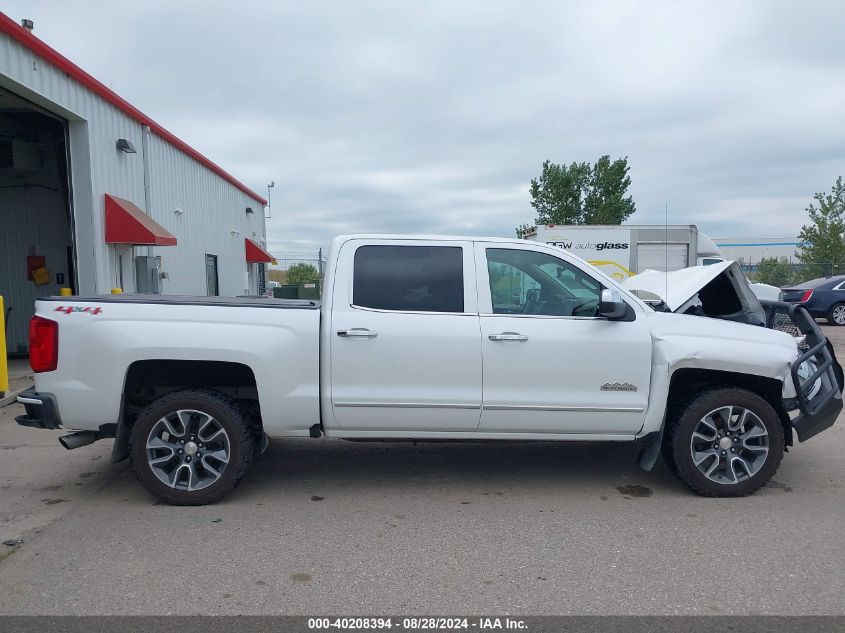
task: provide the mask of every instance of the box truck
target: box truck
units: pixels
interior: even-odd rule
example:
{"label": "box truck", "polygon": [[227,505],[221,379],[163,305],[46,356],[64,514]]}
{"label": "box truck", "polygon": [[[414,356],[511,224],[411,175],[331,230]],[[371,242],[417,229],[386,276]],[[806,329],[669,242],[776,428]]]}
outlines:
{"label": "box truck", "polygon": [[654,270],[667,272],[698,265],[708,265],[724,261],[724,257],[715,243],[694,225],[549,225],[530,226],[523,234],[523,238],[544,243],[562,248],[586,260],[612,277],[620,281],[645,270]]}

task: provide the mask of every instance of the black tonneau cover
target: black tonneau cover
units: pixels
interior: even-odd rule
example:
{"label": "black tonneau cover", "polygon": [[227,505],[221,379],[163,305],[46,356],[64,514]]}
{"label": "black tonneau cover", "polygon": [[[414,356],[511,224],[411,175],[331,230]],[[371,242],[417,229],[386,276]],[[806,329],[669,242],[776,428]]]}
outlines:
{"label": "black tonneau cover", "polygon": [[247,296],[239,297],[202,296],[148,294],[110,294],[106,295],[80,296],[65,297],[61,296],[49,296],[40,298],[39,301],[50,301],[68,303],[127,303],[150,304],[213,306],[226,307],[244,307],[290,309],[311,309],[316,310],[320,308],[320,302],[316,301]]}

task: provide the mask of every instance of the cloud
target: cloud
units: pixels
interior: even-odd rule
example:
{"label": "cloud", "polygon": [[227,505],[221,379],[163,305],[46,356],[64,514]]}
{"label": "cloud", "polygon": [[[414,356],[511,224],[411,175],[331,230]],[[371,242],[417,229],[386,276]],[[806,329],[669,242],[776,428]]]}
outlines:
{"label": "cloud", "polygon": [[512,235],[514,226],[534,219],[527,186],[546,158],[559,162],[594,160],[603,154],[629,157],[637,223],[662,223],[667,201],[672,223],[696,223],[711,236],[795,235],[806,218],[804,208],[816,190],[825,190],[845,169],[845,127],[840,123],[845,95],[845,20],[837,2],[794,3],[761,1],[713,5],[705,2],[434,2],[240,3],[224,5],[197,2],[75,3],[11,0],[3,10],[14,18],[33,17],[37,34],[182,138],[260,192],[273,179],[273,218],[267,226],[271,250],[278,255],[311,254],[341,232],[402,232]]}

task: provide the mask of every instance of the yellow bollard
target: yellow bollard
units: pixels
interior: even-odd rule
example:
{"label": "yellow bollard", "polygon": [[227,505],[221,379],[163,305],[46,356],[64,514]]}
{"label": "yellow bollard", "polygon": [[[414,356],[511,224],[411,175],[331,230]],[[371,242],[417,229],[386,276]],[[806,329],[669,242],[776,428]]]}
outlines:
{"label": "yellow bollard", "polygon": [[111,294],[120,294],[122,293],[122,289],[117,287],[111,289]]}
{"label": "yellow bollard", "polygon": [[72,292],[71,288],[66,287],[62,287],[61,289],[60,287],[59,295],[63,297],[68,297],[72,296]]}
{"label": "yellow bollard", "polygon": [[0,397],[4,395],[9,390],[8,369],[8,364],[6,350],[5,319],[5,310],[3,297],[0,295]]}

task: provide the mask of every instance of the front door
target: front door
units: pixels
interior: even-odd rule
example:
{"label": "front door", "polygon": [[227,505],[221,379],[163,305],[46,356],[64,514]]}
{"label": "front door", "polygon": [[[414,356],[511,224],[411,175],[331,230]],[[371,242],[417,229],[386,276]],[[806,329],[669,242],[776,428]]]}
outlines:
{"label": "front door", "polygon": [[323,343],[330,345],[330,375],[332,412],[341,431],[383,431],[459,432],[474,431],[478,426],[481,408],[481,346],[475,287],[472,243],[452,241],[377,240],[354,240],[344,243],[338,258],[337,271],[351,271],[335,277],[330,314],[332,319]]}
{"label": "front door", "polygon": [[205,255],[206,264],[207,296],[219,296],[218,259],[216,255],[208,254]]}
{"label": "front door", "polygon": [[633,434],[642,427],[646,411],[651,369],[651,337],[642,312],[632,306],[625,320],[611,321],[597,316],[602,283],[589,268],[531,246],[499,245],[491,243],[477,243],[480,318],[482,338],[484,405],[479,431],[498,432],[606,434]]}

